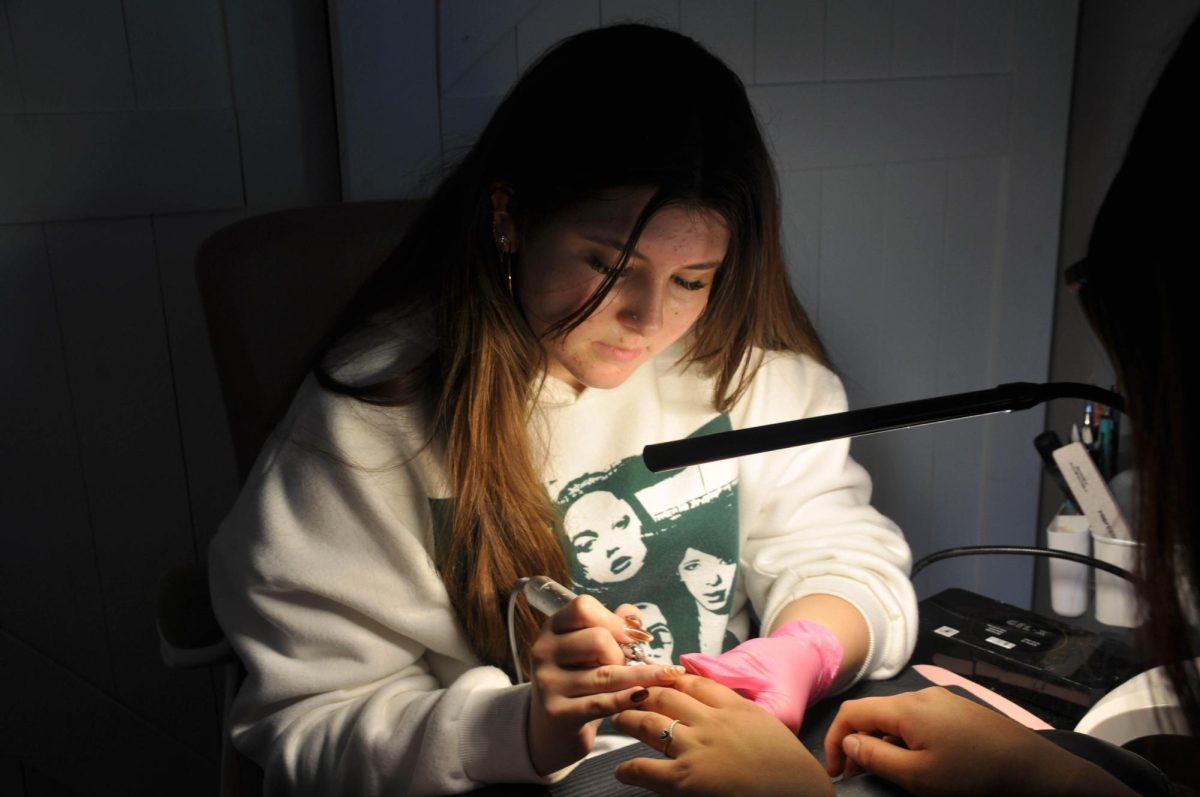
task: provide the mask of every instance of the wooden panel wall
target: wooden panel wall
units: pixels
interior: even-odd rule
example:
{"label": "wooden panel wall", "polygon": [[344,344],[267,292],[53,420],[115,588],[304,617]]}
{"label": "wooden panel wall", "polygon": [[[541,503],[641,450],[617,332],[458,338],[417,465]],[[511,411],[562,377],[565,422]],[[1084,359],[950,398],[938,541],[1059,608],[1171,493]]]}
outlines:
{"label": "wooden panel wall", "polygon": [[159,659],[153,609],[157,579],[170,566],[199,557],[236,490],[236,478],[192,273],[194,250],[210,232],[250,213],[337,200],[340,192],[325,3],[317,1],[175,0],[7,0],[0,8],[0,337],[7,367],[0,401],[0,717],[0,792],[7,794],[213,794],[216,787],[217,731],[214,686],[207,672],[169,672]]}

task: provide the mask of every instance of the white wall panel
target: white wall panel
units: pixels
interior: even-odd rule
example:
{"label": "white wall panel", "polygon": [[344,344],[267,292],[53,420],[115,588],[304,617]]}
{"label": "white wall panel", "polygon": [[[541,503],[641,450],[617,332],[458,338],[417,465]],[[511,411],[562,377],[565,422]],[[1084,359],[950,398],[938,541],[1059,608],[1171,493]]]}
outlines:
{"label": "white wall panel", "polygon": [[443,91],[441,100],[443,153],[449,158],[454,159],[475,140],[517,76],[517,33],[508,28],[481,57],[460,75],[452,87]]}
{"label": "white wall panel", "polygon": [[[959,74],[1008,72],[1011,68],[1011,51],[1013,43],[1013,22],[1016,0],[957,0],[954,4],[955,17],[954,71]],[[1054,7],[1052,11],[1074,17],[1076,5],[1073,1],[1044,4]],[[1022,0],[1021,5],[1027,5],[1030,0]]]}
{"label": "white wall panel", "polygon": [[954,0],[895,0],[891,52],[891,74],[896,77],[921,76],[937,76],[950,74],[953,66],[955,25]]}
{"label": "white wall panel", "polygon": [[489,2],[466,2],[462,0],[446,0],[437,3],[438,25],[437,29],[439,46],[437,57],[441,91],[453,91],[460,78],[492,50],[497,40],[503,33],[513,31],[517,21],[521,20],[538,4],[538,0],[493,0]]}
{"label": "white wall panel", "polygon": [[0,3],[0,114],[12,114],[24,112],[24,105],[8,19],[6,7]]}
{"label": "white wall panel", "polygon": [[749,3],[730,3],[723,0],[681,0],[680,17],[680,30],[703,44],[722,59],[747,83],[754,81],[754,42],[755,30],[753,5]]}
{"label": "white wall panel", "polygon": [[[992,283],[1000,262],[997,248],[1002,194],[1007,166],[1005,159],[975,159],[948,163],[944,258],[938,310],[938,360],[934,394],[943,395],[988,388]],[[933,496],[928,532],[916,541],[917,556],[959,545],[980,544],[984,537],[981,527],[984,495],[986,421],[976,418],[933,426]],[[947,560],[934,565],[916,583],[928,595],[948,587],[974,584],[984,560],[974,557]],[[1022,567],[1010,561],[1008,567]]]}
{"label": "white wall panel", "polygon": [[755,4],[755,61],[754,84],[819,81],[824,77],[825,5],[824,0],[758,0]]}
{"label": "white wall panel", "polygon": [[[1021,2],[1014,13],[1012,151],[1006,187],[1005,224],[1001,238],[1002,265],[995,291],[992,374],[994,382],[1043,381],[1048,377],[1054,291],[1058,280],[1056,265],[1076,20],[1075,5]],[[988,500],[984,527],[987,540],[1033,544],[1037,538],[1037,507],[1028,497],[1037,491],[1041,468],[1031,440],[1044,428],[1045,407],[988,421],[989,441]],[[1032,579],[1030,567],[1019,582],[1002,568],[990,567],[981,571],[981,590],[1011,603],[1027,599]]]}
{"label": "white wall panel", "polygon": [[[366,5],[351,3],[330,4],[331,36],[336,44],[332,52],[336,75],[342,195],[345,200],[372,200],[417,195],[423,176],[440,165],[442,155],[437,94],[436,22],[433,2]],[[387,40],[387,46],[370,46],[381,39]],[[268,129],[264,141],[272,140]]]}
{"label": "white wall panel", "polygon": [[[217,770],[214,749],[202,752],[181,749],[176,741],[135,712],[99,692],[38,650],[0,629],[0,678],[10,698],[0,728],[0,749],[23,760],[24,790],[14,794],[35,797],[59,797],[81,795],[172,795],[176,797],[203,797],[217,793]],[[206,719],[215,724],[215,715]]]}
{"label": "white wall panel", "polygon": [[[551,46],[566,37],[578,32],[595,27],[600,24],[600,0],[543,0],[516,24],[518,67],[523,70]],[[619,53],[612,56],[619,57]]]}
{"label": "white wall panel", "polygon": [[6,7],[27,110],[32,113],[128,110],[136,105],[124,24],[121,0],[7,0]]}
{"label": "white wall panel", "polygon": [[751,87],[750,94],[771,139],[781,169],[797,169],[1002,154],[1008,147],[1010,81],[1005,75],[921,80],[912,79]]}
{"label": "white wall panel", "polygon": [[113,689],[113,673],[108,649],[101,586],[96,567],[96,553],[76,429],[72,421],[72,397],[80,387],[71,380],[64,357],[57,308],[41,225],[0,226],[0,297],[4,297],[4,311],[0,313],[0,353],[8,374],[0,394],[0,433],[3,438],[0,486],[3,519],[0,523],[0,625],[59,661],[68,662],[76,674],[99,688]]}
{"label": "white wall panel", "polygon": [[337,198],[342,193],[337,163],[338,135],[336,123],[329,109],[333,107],[330,44],[325,7],[321,2],[263,3],[252,0],[224,0],[231,78],[234,85],[246,207],[264,210],[323,203]]}
{"label": "white wall panel", "polygon": [[642,22],[678,30],[680,13],[680,0],[601,0],[601,23],[606,25],[622,22]]}
{"label": "white wall panel", "polygon": [[878,292],[883,273],[883,255],[885,243],[885,169],[880,166],[825,171],[821,185],[821,265],[819,288],[820,329],[835,365],[842,376],[852,406],[868,406],[879,402],[877,379],[882,295]]}
{"label": "white wall panel", "polygon": [[232,112],[217,110],[0,116],[0,172],[8,177],[0,183],[0,222],[15,223],[52,219],[120,216],[201,209],[240,207],[243,203],[235,118]]}
{"label": "white wall panel", "polygon": [[221,393],[208,338],[208,332],[196,286],[195,254],[203,240],[219,229],[241,219],[243,212],[188,214],[158,217],[153,220],[157,258],[162,286],[163,311],[166,322],[184,458],[187,466],[189,506],[199,550],[203,551],[235,500],[239,487],[236,466]]}
{"label": "white wall panel", "polygon": [[227,58],[224,37],[224,21],[219,0],[124,0],[123,6],[137,105],[143,109],[203,108],[231,108],[230,84],[226,70]]}
{"label": "white wall panel", "polygon": [[818,324],[820,310],[821,226],[821,172],[817,170],[784,172],[780,173],[780,187],[782,202],[782,228],[786,261],[791,282],[812,321]]}
{"label": "white wall panel", "polygon": [[892,0],[831,0],[826,7],[825,78],[830,81],[869,79],[889,76],[891,63]]}
{"label": "white wall panel", "polygon": [[[56,223],[46,227],[47,253],[54,278],[66,361],[72,380],[73,408],[101,579],[107,634],[111,646],[116,697],[175,736],[199,747],[212,740],[210,730],[196,725],[186,708],[212,689],[203,679],[180,679],[157,659],[158,639],[152,622],[158,578],[170,568],[195,556],[170,357],[163,314],[152,227],[147,219]],[[146,622],[128,622],[138,616]]]}

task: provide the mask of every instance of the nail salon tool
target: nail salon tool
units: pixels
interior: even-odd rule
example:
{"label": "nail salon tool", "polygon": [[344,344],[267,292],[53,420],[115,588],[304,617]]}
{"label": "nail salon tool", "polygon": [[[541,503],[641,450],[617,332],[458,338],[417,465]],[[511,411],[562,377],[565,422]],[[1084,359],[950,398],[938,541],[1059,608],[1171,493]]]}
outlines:
{"label": "nail salon tool", "polygon": [[1128,541],[1132,539],[1128,526],[1102,476],[1082,443],[1071,443],[1055,451],[1053,457],[1070,488],[1076,504],[1087,517],[1093,534]]}
{"label": "nail salon tool", "polygon": [[[518,594],[523,594],[530,605],[547,615],[552,615],[566,606],[578,596],[570,590],[546,576],[538,576],[518,578],[510,592],[507,615],[511,652],[518,683],[524,682],[518,662],[518,656],[514,620],[516,598]],[[635,642],[620,644],[628,665],[639,665],[647,663],[648,654],[643,643]]]}
{"label": "nail salon tool", "polygon": [[1072,514],[1076,511],[1072,499],[1072,492],[1053,457],[1053,452],[1062,447],[1062,442],[1057,433],[1049,430],[1038,435],[1034,439],[1034,445],[1042,459],[1047,472],[1063,492],[1066,499],[1066,514]]}

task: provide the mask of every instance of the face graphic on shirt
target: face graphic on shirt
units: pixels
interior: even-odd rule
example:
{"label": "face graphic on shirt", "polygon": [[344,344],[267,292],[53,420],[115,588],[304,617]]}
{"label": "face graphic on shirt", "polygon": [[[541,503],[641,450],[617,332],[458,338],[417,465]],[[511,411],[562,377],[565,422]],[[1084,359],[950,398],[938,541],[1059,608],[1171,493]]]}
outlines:
{"label": "face graphic on shirt", "polygon": [[699,605],[711,612],[720,612],[725,610],[732,597],[733,578],[736,571],[736,564],[696,549],[688,547],[678,567],[678,576]]}
{"label": "face graphic on shirt", "polygon": [[646,547],[642,537],[642,523],[628,502],[608,491],[597,491],[584,494],[569,507],[564,515],[563,526],[584,576],[590,581],[601,584],[624,581],[640,571],[646,558]]}
{"label": "face graphic on shirt", "polygon": [[655,638],[645,645],[650,658],[665,663],[673,662],[674,646],[674,638],[667,624],[666,618],[659,606],[653,603],[636,603],[641,615],[644,630]]}

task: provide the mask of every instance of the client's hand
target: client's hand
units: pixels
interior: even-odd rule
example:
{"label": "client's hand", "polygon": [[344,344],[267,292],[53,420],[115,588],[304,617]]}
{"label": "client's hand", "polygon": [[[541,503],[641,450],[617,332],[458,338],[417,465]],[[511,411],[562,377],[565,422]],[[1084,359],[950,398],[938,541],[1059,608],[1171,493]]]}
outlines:
{"label": "client's hand", "polygon": [[810,752],[778,721],[731,690],[705,678],[683,674],[671,688],[654,688],[637,709],[623,711],[613,719],[614,727],[665,753],[669,759],[635,758],[617,765],[617,780],[663,794],[682,795],[833,795],[832,783]]}
{"label": "client's hand", "polygon": [[860,699],[843,703],[827,735],[824,747],[829,774],[871,772],[894,782],[916,795],[1039,795],[1133,795],[1132,791],[1098,767],[1070,754],[1006,716],[937,687],[888,697]]}
{"label": "client's hand", "polygon": [[833,683],[843,656],[842,645],[832,632],[819,624],[806,621],[793,621],[782,626],[769,637],[752,639],[717,657],[700,654],[687,654],[680,657],[680,662],[689,672],[707,677],[730,688],[771,712],[795,734],[798,730],[807,706],[819,699]]}
{"label": "client's hand", "polygon": [[[644,686],[670,684],[682,671],[680,667],[652,665],[627,666],[620,644],[649,640],[650,634],[628,625],[623,617],[610,611],[590,596],[581,596],[547,619],[531,650],[532,684],[527,740],[532,764],[539,774],[548,775],[576,761],[592,750],[598,724],[602,718],[629,707],[646,695]],[[636,607],[625,605],[618,608],[622,615],[637,615]]]}

